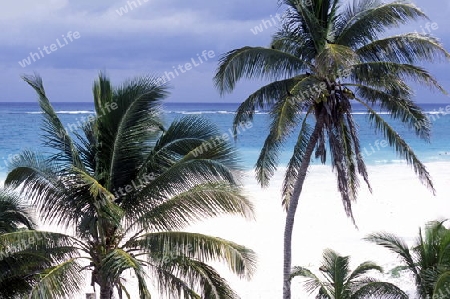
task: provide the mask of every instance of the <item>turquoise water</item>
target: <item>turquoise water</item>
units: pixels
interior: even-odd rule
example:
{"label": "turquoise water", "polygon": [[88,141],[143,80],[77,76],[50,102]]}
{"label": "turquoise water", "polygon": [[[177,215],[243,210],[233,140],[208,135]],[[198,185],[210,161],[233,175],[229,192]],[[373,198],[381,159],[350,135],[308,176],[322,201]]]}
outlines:
{"label": "turquoise water", "polygon": [[[26,149],[30,149],[44,152],[49,150],[41,147],[41,134],[42,116],[36,103],[0,103],[0,174],[4,174],[11,160],[15,155]],[[405,127],[397,122],[391,121],[389,115],[385,114],[386,119],[396,128],[400,135],[408,141],[413,149],[424,162],[445,161],[450,161],[450,115],[444,112],[450,112],[450,105],[442,104],[425,104],[421,107],[428,113],[433,125],[431,142],[427,143],[418,139]],[[165,103],[164,108],[165,123],[169,123],[173,120],[188,115],[195,115],[210,119],[219,129],[222,134],[228,134],[231,138],[232,121],[238,104],[234,103]],[[362,108],[354,108],[354,117],[359,126],[359,136],[365,159],[368,164],[388,164],[401,162],[391,148],[386,146],[386,142],[381,134],[375,134],[367,121],[367,116]],[[252,124],[242,128],[238,135],[236,146],[240,154],[243,166],[247,169],[251,169],[255,163],[268,131],[269,115],[265,112],[260,110],[255,116]],[[94,108],[92,103],[53,103],[54,107],[66,128],[70,130],[76,130],[89,116],[94,114]],[[295,138],[294,137],[288,140],[280,157],[280,166],[284,165],[289,159]],[[319,163],[317,160],[312,163]]]}

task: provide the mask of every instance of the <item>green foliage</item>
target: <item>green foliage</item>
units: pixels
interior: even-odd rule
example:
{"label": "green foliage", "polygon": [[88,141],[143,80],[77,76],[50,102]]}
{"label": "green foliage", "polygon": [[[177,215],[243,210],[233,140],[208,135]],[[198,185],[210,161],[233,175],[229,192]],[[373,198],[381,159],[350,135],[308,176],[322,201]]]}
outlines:
{"label": "green foliage", "polygon": [[425,226],[425,231],[419,230],[419,235],[414,244],[410,247],[399,237],[392,234],[383,232],[371,234],[366,237],[366,240],[373,242],[388,249],[399,256],[402,263],[399,269],[406,269],[414,276],[417,292],[421,298],[430,298],[443,292],[448,289],[450,265],[450,230],[444,226],[444,221],[431,221]]}
{"label": "green foliage", "polygon": [[12,232],[17,231],[20,227],[25,227],[29,229],[33,229],[35,225],[34,221],[31,215],[30,209],[23,204],[23,199],[16,193],[11,190],[1,189],[0,187],[0,234]]}
{"label": "green foliage", "polygon": [[318,268],[321,272],[322,279],[309,270],[298,266],[293,268],[291,274],[291,279],[298,276],[304,278],[304,282],[305,290],[311,294],[315,293],[317,299],[361,299],[365,298],[396,299],[404,299],[408,298],[407,294],[391,283],[379,281],[369,276],[368,273],[372,271],[383,272],[382,268],[373,262],[368,261],[364,262],[357,266],[355,270],[351,271],[349,267],[350,258],[347,256],[342,256],[332,250],[328,249],[324,251],[322,265]]}
{"label": "green foliage", "polygon": [[[229,241],[204,235],[178,232],[194,222],[225,214],[238,215],[251,219],[253,215],[252,204],[243,196],[239,179],[240,169],[234,148],[227,142],[211,142],[221,133],[209,122],[200,118],[188,117],[177,120],[165,128],[161,119],[160,103],[168,95],[167,88],[152,77],[143,77],[127,81],[119,87],[113,87],[105,75],[101,73],[93,88],[97,117],[72,134],[66,132],[47,98],[40,76],[25,76],[24,80],[36,90],[44,116],[44,146],[50,146],[57,152],[48,158],[32,152],[24,152],[16,161],[5,182],[10,188],[18,188],[36,207],[44,222],[61,225],[76,231],[73,236],[49,234],[46,238],[47,246],[25,248],[29,252],[40,257],[47,250],[48,262],[36,270],[30,290],[32,298],[55,298],[70,297],[81,289],[84,270],[91,271],[92,282],[100,286],[102,298],[110,298],[112,288],[129,297],[130,291],[121,279],[125,270],[132,270],[137,280],[140,298],[151,298],[147,280],[154,279],[161,294],[186,298],[238,298],[228,284],[208,262],[224,262],[232,272],[243,278],[249,278],[254,271],[255,257],[251,250]],[[79,259],[88,260],[90,265],[82,268]]]}

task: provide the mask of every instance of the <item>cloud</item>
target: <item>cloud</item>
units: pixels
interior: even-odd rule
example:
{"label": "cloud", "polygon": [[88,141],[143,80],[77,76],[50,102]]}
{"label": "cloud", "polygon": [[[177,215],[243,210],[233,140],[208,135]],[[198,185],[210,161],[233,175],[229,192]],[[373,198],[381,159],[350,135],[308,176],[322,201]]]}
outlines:
{"label": "cloud", "polygon": [[[260,0],[256,6],[252,1],[230,0],[226,2],[199,0],[184,1],[180,0],[92,0],[69,1],[65,0],[16,0],[4,5],[0,13],[0,27],[9,29],[0,31],[0,67],[3,73],[2,78],[9,90],[3,91],[11,97],[17,95],[22,99],[31,100],[22,90],[24,86],[20,79],[20,74],[36,71],[46,76],[53,76],[48,86],[60,90],[62,86],[69,85],[84,86],[88,93],[80,93],[74,92],[66,95],[70,100],[89,99],[88,95],[92,81],[99,70],[108,70],[113,79],[119,80],[132,76],[147,73],[161,74],[188,61],[204,50],[214,51],[216,55],[214,59],[173,80],[175,101],[185,100],[187,92],[179,93],[175,90],[184,89],[193,93],[192,98],[217,98],[218,94],[212,85],[212,80],[219,56],[227,51],[247,45],[258,46],[267,46],[277,25],[266,28],[256,35],[250,30],[260,25],[263,20],[270,20],[275,14],[283,12],[275,0]],[[69,32],[79,32],[80,38],[23,68],[17,63],[62,38]],[[448,26],[447,15],[440,9],[423,0],[417,0],[417,5],[423,6],[433,21],[438,23],[439,28],[435,32],[447,46],[450,41],[450,34],[445,30]],[[257,83],[242,83],[238,93],[229,96],[239,101],[246,95],[253,91]],[[423,25],[421,22],[409,27],[413,31]],[[129,11],[121,15],[117,12],[126,7]],[[445,80],[446,73],[438,70],[439,75]],[[199,80],[197,85],[193,80]],[[53,82],[59,86],[52,86]]]}

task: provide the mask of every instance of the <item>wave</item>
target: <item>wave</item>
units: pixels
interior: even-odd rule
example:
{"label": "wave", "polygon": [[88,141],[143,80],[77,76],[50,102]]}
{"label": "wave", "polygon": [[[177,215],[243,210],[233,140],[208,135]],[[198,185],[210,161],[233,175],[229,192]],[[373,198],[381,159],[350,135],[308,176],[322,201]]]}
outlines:
{"label": "wave", "polygon": [[[95,114],[95,111],[81,110],[69,111],[71,110],[65,110],[61,111],[56,111],[57,114]],[[44,112],[40,111],[34,111],[30,112],[24,112],[27,114],[41,114]]]}
{"label": "wave", "polygon": [[[196,115],[207,114],[236,114],[236,111],[220,110],[204,110],[206,111],[198,110],[194,110],[190,111],[184,110],[166,110],[163,112],[170,114]],[[95,111],[87,110],[63,110],[55,112],[58,114],[95,114]],[[441,115],[445,116],[450,114],[446,112],[433,110],[434,111],[422,111],[426,114],[431,115]],[[353,115],[366,115],[369,113],[366,111],[356,111],[351,113]],[[264,115],[269,114],[269,112],[256,110],[254,113],[256,115]],[[44,112],[38,111],[32,111],[24,113],[28,114],[41,114]],[[392,113],[385,111],[377,112],[380,115],[389,115]],[[11,112],[8,114],[20,114],[20,112]],[[304,114],[304,111],[299,113]]]}
{"label": "wave", "polygon": [[209,111],[186,111],[180,110],[182,111],[164,111],[165,113],[174,114],[182,114],[186,115],[197,114],[235,114],[235,112],[233,111],[226,111],[222,110],[214,111],[213,110]]}

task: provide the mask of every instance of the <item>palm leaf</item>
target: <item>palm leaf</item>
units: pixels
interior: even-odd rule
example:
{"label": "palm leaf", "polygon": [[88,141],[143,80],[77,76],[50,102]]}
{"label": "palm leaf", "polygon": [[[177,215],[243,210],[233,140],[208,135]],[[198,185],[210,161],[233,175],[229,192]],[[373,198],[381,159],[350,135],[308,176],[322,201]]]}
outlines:
{"label": "palm leaf", "polygon": [[31,299],[37,299],[46,298],[50,299],[57,298],[75,298],[75,295],[81,291],[85,277],[81,273],[82,267],[77,263],[75,259],[70,259],[54,267],[48,269],[39,275],[40,277],[39,283],[33,287],[29,297]]}
{"label": "palm leaf", "polygon": [[438,296],[444,296],[441,294],[447,293],[448,295],[448,291],[450,287],[450,271],[449,271],[440,275],[434,287],[433,296],[437,295]]}
{"label": "palm leaf", "polygon": [[220,261],[226,264],[231,271],[241,277],[250,278],[255,269],[255,255],[253,251],[245,247],[229,241],[220,238],[207,236],[202,234],[182,232],[162,232],[160,233],[151,233],[145,234],[136,241],[128,244],[127,247],[139,246],[148,250],[154,254],[153,257],[159,259],[159,261],[164,260],[165,255],[184,256],[196,259],[203,262]]}
{"label": "palm leaf", "polygon": [[[275,105],[276,102],[284,98],[288,98],[292,101],[297,101],[297,95],[304,91],[297,85],[304,80],[307,79],[308,75],[300,75],[295,77],[270,83],[264,86],[253,93],[244,101],[240,105],[237,110],[233,123],[234,132],[236,137],[236,129],[242,124],[253,120],[253,116],[256,110],[259,109],[267,110]],[[301,85],[309,94],[308,89],[313,86],[315,82],[308,82],[305,84]]]}
{"label": "palm leaf", "polygon": [[444,48],[437,38],[428,35],[416,33],[407,33],[376,40],[362,46],[356,52],[362,59],[364,61],[389,61],[402,64],[403,63],[407,64],[418,63],[425,61],[433,62],[437,59],[450,58],[450,54]]}
{"label": "palm leaf", "polygon": [[387,138],[389,145],[394,148],[397,153],[403,158],[405,159],[407,163],[413,166],[414,171],[418,176],[421,182],[430,189],[435,194],[435,190],[430,175],[426,168],[406,142],[400,136],[387,122],[370,107],[363,103],[369,112],[369,118],[373,123],[378,131],[382,131],[383,135]]}
{"label": "palm leaf", "polygon": [[375,270],[381,273],[383,273],[383,268],[375,263],[370,261],[366,261],[358,265],[356,269],[352,271],[347,280],[346,284],[349,284],[354,281],[367,274],[367,272]]}
{"label": "palm leaf", "polygon": [[[385,109],[390,112],[391,118],[401,120],[401,122],[406,124],[409,128],[413,129],[417,136],[427,141],[429,140],[430,136],[431,123],[429,119],[419,106],[409,99],[409,96],[405,97],[400,97],[396,96],[396,92],[393,93],[361,85],[353,85],[358,87],[357,94],[361,97],[372,103],[379,103],[381,109]],[[351,86],[353,84],[347,84]]]}
{"label": "palm leaf", "polygon": [[118,108],[107,113],[97,120],[98,134],[100,168],[105,168],[108,180],[105,186],[110,189],[126,185],[128,177],[134,177],[137,169],[141,166],[142,158],[149,151],[151,143],[149,143],[162,128],[161,123],[158,118],[159,110],[159,101],[167,95],[166,87],[157,83],[156,77],[138,78],[127,82],[120,88],[113,91],[107,78],[101,75],[94,88],[96,107],[114,102]]}
{"label": "palm leaf", "polygon": [[391,283],[374,281],[374,282],[367,283],[363,286],[354,292],[350,298],[350,299],[367,298],[367,296],[372,296],[373,298],[396,299],[406,299],[410,297],[398,287]]}
{"label": "palm leaf", "polygon": [[[233,214],[242,216],[249,219],[253,217],[253,204],[241,195],[241,190],[226,183],[218,183],[209,183],[199,184],[194,187],[171,198],[145,212],[148,209],[141,209],[141,211],[135,211],[138,217],[136,221],[140,228],[153,231],[174,230],[182,229],[194,222],[225,214]],[[135,225],[130,225],[131,229]]]}
{"label": "palm leaf", "polygon": [[408,64],[402,64],[390,62],[366,62],[359,64],[354,64],[352,71],[352,78],[355,82],[359,82],[363,83],[366,82],[373,86],[383,85],[386,86],[383,81],[378,81],[379,83],[374,82],[374,78],[386,76],[388,73],[390,78],[400,77],[392,82],[393,85],[398,80],[411,80],[415,82],[431,89],[436,89],[446,95],[446,91],[437,81],[434,77],[430,75],[428,71],[421,67]]}
{"label": "palm leaf", "polygon": [[344,285],[348,278],[350,272],[349,267],[349,256],[342,256],[338,255],[335,251],[329,249],[325,249],[323,254],[322,269],[323,269],[322,273],[329,281],[333,283],[333,291],[336,297],[342,296],[345,290],[345,285]]}
{"label": "palm leaf", "polygon": [[[179,258],[173,260],[170,271],[176,275],[174,276],[182,277],[189,287],[192,288],[199,289],[199,297],[191,292],[185,294],[185,298],[196,298],[233,299],[238,299],[239,297],[232,289],[224,278],[221,277],[214,268],[198,260],[186,258]],[[160,286],[161,289],[164,286]]]}
{"label": "palm leaf", "polygon": [[293,154],[289,162],[285,173],[285,177],[283,183],[283,199],[282,204],[286,209],[289,205],[292,194],[294,187],[295,181],[298,175],[299,170],[304,157],[307,145],[311,135],[311,126],[307,123],[308,113],[304,117],[297,139],[297,141],[294,147]]}
{"label": "palm leaf", "polygon": [[222,94],[233,90],[237,81],[243,78],[280,79],[284,77],[296,75],[305,69],[305,63],[301,60],[294,56],[284,52],[272,49],[257,47],[243,47],[243,48],[230,51],[225,54],[220,58],[218,68],[214,80],[216,86]]}
{"label": "palm leaf", "polygon": [[307,292],[311,294],[318,289],[324,299],[331,299],[332,297],[329,293],[328,289],[329,285],[325,282],[323,282],[314,274],[309,270],[303,267],[298,266],[294,266],[292,270],[291,275],[291,279],[298,276],[308,279],[304,282],[304,287]]}
{"label": "palm leaf", "polygon": [[44,125],[43,129],[46,135],[44,135],[45,145],[55,149],[59,152],[53,156],[55,159],[72,163],[78,167],[82,168],[81,160],[78,152],[72,140],[50,103],[46,95],[41,77],[37,74],[33,75],[25,75],[21,78],[30,85],[35,90],[39,97],[39,104],[44,114]]}
{"label": "palm leaf", "polygon": [[0,189],[0,234],[8,232],[12,232],[18,230],[20,226],[25,226],[26,228],[31,229],[35,227],[35,223],[33,218],[31,214],[31,210],[23,204],[24,200],[19,195],[15,193],[11,190],[5,189]]}
{"label": "palm leaf", "polygon": [[418,274],[413,256],[408,247],[406,243],[401,239],[392,234],[386,233],[374,233],[368,235],[363,239],[368,241],[384,247],[399,255],[402,259],[404,263],[408,266],[408,269],[414,273],[417,278]]}
{"label": "palm leaf", "polygon": [[173,274],[172,268],[158,267],[153,267],[152,269],[154,273],[153,277],[157,277],[158,287],[159,292],[164,296],[170,298],[170,296],[177,296],[178,298],[191,299],[201,299],[202,297],[194,290],[195,286],[194,283],[188,283],[184,277],[180,278]]}
{"label": "palm leaf", "polygon": [[346,25],[341,27],[337,33],[336,43],[353,47],[362,45],[375,39],[379,34],[384,32],[390,28],[396,27],[409,21],[421,18],[427,18],[423,12],[413,4],[402,1],[396,1],[389,3],[383,3],[377,0],[369,1],[354,1],[352,8],[350,4],[349,7],[343,15],[343,19],[341,22]]}
{"label": "palm leaf", "polygon": [[125,270],[132,269],[136,275],[138,282],[140,298],[143,299],[151,298],[145,279],[146,275],[143,267],[145,264],[144,262],[139,260],[129,253],[121,249],[113,249],[105,258],[102,265],[102,271],[104,271],[106,277],[112,282],[119,281],[121,275]]}
{"label": "palm leaf", "polygon": [[63,201],[66,199],[65,194],[67,190],[66,186],[62,181],[56,166],[51,160],[47,160],[39,155],[29,151],[25,151],[19,155],[12,165],[13,169],[8,174],[5,180],[5,185],[14,188],[20,187],[37,207],[43,220],[50,223],[67,224],[69,220],[65,211],[70,210],[69,216],[75,211]]}

